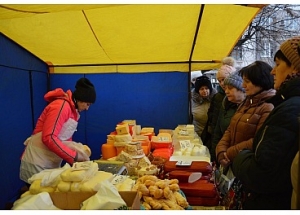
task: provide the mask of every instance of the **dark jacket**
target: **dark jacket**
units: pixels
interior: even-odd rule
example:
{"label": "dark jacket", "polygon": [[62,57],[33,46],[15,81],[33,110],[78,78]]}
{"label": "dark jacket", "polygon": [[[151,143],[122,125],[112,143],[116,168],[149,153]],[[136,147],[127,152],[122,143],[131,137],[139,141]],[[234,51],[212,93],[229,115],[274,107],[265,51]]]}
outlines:
{"label": "dark jacket", "polygon": [[210,151],[211,149],[211,144],[213,137],[214,131],[218,118],[218,117],[222,102],[225,96],[225,93],[223,89],[219,86],[217,88],[217,93],[215,93],[211,100],[210,106],[207,113],[208,117],[208,119],[204,129],[202,133],[201,138],[203,142],[203,144],[207,146]]}
{"label": "dark jacket", "polygon": [[219,111],[218,119],[215,127],[214,132],[212,136],[212,146],[210,152],[211,157],[211,161],[216,161],[216,157],[215,150],[216,146],[222,137],[224,133],[228,127],[230,123],[230,121],[232,117],[236,111],[238,106],[238,104],[228,101],[227,97],[226,96],[223,100],[221,107]]}
{"label": "dark jacket", "polygon": [[243,209],[291,209],[291,203],[292,188],[290,171],[292,162],[298,150],[299,128],[298,118],[300,113],[300,78],[294,78],[283,84],[274,97],[269,100],[275,107],[256,134],[253,140],[253,150],[244,150],[239,153],[233,161],[232,168],[235,176],[242,181],[244,188],[249,193],[244,203]]}

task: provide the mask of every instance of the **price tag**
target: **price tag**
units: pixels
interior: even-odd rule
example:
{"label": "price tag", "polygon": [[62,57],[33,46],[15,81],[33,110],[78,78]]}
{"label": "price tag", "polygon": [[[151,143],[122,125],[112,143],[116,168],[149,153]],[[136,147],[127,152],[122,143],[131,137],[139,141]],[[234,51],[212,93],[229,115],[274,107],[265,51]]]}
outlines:
{"label": "price tag", "polygon": [[169,141],[169,137],[165,137],[161,136],[157,139],[160,141]]}
{"label": "price tag", "polygon": [[184,136],[188,136],[188,131],[186,130],[181,130],[180,129],[179,134]]}
{"label": "price tag", "polygon": [[191,148],[192,146],[190,140],[183,140],[179,141],[181,149]]}

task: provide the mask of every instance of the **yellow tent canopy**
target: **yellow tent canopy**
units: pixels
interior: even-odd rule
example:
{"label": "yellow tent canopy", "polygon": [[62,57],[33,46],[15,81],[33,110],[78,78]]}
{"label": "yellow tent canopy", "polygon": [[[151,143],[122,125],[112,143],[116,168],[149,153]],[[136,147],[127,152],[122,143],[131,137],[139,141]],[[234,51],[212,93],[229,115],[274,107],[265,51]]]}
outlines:
{"label": "yellow tent canopy", "polygon": [[100,5],[96,4],[86,5],[68,5],[58,4],[49,5],[45,4],[39,5],[30,4],[12,5],[0,5],[0,31],[42,60],[48,63],[53,73],[132,73],[136,72],[177,71],[186,72],[190,71],[214,69],[218,67],[221,59],[229,54],[248,25],[264,5],[205,4],[112,4]]}

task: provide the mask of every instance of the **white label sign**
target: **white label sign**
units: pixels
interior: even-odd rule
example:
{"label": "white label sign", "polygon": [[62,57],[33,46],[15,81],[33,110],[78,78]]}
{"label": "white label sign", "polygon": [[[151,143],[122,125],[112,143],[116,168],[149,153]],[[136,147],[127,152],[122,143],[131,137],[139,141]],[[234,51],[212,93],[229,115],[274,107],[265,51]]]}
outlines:
{"label": "white label sign", "polygon": [[183,140],[179,141],[181,149],[192,148],[192,146],[190,140]]}
{"label": "white label sign", "polygon": [[160,136],[158,139],[160,141],[169,141],[169,137]]}
{"label": "white label sign", "polygon": [[180,130],[179,133],[180,135],[187,136],[188,135],[188,131],[186,130]]}

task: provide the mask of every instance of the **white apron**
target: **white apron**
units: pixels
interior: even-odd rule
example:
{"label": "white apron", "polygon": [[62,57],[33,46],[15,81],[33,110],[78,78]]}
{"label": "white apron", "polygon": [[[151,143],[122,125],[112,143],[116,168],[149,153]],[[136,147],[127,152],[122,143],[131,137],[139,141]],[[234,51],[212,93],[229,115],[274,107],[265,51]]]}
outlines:
{"label": "white apron", "polygon": [[[61,166],[62,158],[61,158],[51,151],[48,148],[42,141],[42,131],[26,139],[24,143],[26,146],[24,153],[21,160],[20,173],[20,179],[28,183],[28,179],[33,175],[45,169],[49,169],[58,168]],[[77,128],[78,122],[70,118],[63,126],[58,137],[61,141],[65,141],[72,137]]]}

